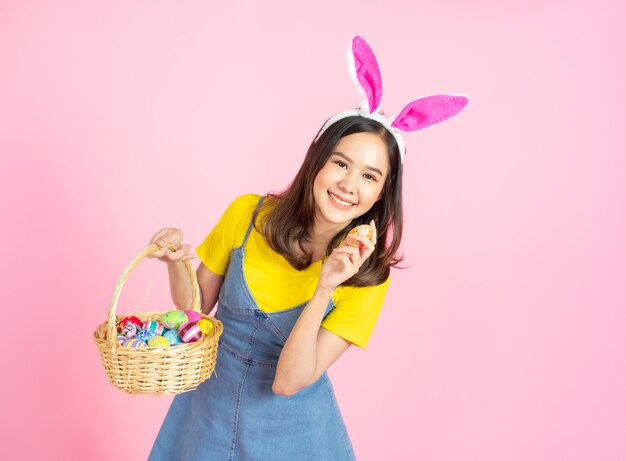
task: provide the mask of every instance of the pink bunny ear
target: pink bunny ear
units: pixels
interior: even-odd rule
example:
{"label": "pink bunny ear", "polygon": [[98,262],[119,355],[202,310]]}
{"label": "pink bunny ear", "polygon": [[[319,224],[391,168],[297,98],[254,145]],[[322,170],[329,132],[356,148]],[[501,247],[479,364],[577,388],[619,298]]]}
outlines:
{"label": "pink bunny ear", "polygon": [[459,96],[442,94],[429,96],[416,100],[408,104],[404,108],[392,122],[391,126],[403,131],[415,131],[445,120],[456,114],[464,108],[468,102],[467,96]]}
{"label": "pink bunny ear", "polygon": [[361,109],[365,110],[369,109],[369,113],[373,113],[379,109],[382,96],[382,81],[377,61],[369,45],[360,36],[355,36],[352,40],[350,48],[348,51],[349,71],[351,76],[361,95]]}

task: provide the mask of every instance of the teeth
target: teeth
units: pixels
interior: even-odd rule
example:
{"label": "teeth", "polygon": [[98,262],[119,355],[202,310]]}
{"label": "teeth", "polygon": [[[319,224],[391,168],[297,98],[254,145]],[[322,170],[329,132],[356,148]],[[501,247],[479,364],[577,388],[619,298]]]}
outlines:
{"label": "teeth", "polygon": [[342,205],[347,206],[351,206],[355,204],[348,202],[346,202],[341,200],[333,194],[331,193],[329,193],[330,197],[336,202]]}

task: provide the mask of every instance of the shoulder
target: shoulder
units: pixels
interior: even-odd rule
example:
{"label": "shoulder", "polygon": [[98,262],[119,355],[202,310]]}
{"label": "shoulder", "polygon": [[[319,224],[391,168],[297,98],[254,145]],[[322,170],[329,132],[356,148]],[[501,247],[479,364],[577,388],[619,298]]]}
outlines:
{"label": "shoulder", "polygon": [[228,206],[223,215],[222,219],[231,226],[244,222],[248,223],[250,220],[259,201],[261,196],[257,194],[245,194],[234,199]]}
{"label": "shoulder", "polygon": [[257,204],[261,196],[254,194],[246,194],[236,198],[230,203],[213,229],[206,238],[204,242],[198,247],[197,251],[205,251],[217,252],[217,248],[221,248],[223,254],[227,255],[234,246],[240,244],[243,239]]}
{"label": "shoulder", "polygon": [[245,232],[258,202],[261,196],[254,194],[246,194],[238,197],[231,202],[222,214],[217,224],[213,229],[212,234],[224,235],[227,240],[231,241],[241,232]]}
{"label": "shoulder", "polygon": [[236,215],[252,215],[261,197],[260,195],[256,194],[245,194],[238,197],[232,201],[228,208],[229,211]]}
{"label": "shoulder", "polygon": [[239,245],[243,240],[256,208],[261,196],[257,194],[246,194],[238,197],[230,204],[225,213],[225,224],[230,230],[230,241],[235,245]]}

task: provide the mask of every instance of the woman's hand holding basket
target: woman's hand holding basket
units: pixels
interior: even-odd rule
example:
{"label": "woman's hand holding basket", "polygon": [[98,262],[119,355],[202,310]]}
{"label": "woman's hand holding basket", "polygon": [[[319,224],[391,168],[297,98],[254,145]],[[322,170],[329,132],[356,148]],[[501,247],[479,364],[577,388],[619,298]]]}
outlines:
{"label": "woman's hand holding basket", "polygon": [[182,261],[182,262],[196,258],[195,254],[189,254],[189,252],[194,246],[190,244],[182,244],[183,234],[182,230],[174,228],[165,228],[158,231],[151,239],[149,243],[150,245],[155,244],[161,248],[161,249],[146,256],[149,258],[156,258],[164,262],[171,262]]}

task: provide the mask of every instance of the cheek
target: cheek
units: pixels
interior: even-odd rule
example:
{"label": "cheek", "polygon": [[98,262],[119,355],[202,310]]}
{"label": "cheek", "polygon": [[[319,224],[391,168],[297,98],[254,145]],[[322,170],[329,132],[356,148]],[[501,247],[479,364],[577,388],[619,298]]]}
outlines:
{"label": "cheek", "polygon": [[322,168],[318,173],[314,181],[314,187],[325,187],[328,183],[328,182],[332,180],[332,171],[327,165]]}
{"label": "cheek", "polygon": [[371,187],[368,191],[367,197],[369,202],[373,203],[372,204],[380,199],[383,193],[384,188],[380,186],[376,185],[377,186]]}
{"label": "cheek", "polygon": [[315,179],[313,185],[313,190],[316,191],[323,187],[323,176],[320,174],[318,174]]}
{"label": "cheek", "polygon": [[325,178],[321,171],[316,177],[313,184],[313,195],[318,198],[322,195],[323,191],[327,188]]}

